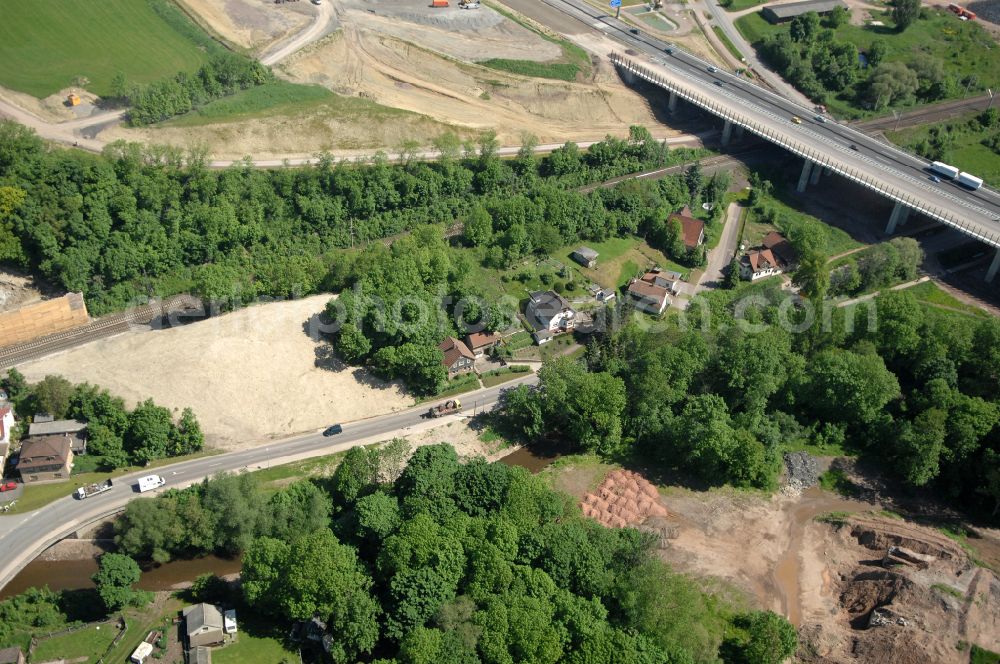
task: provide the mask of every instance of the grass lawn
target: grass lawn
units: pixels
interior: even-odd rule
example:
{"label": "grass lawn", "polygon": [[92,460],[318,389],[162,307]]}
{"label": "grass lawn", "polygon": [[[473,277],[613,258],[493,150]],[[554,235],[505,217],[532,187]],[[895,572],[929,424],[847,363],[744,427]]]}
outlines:
{"label": "grass lawn", "polygon": [[917,148],[926,141],[931,142],[931,131],[935,129],[946,134],[947,138],[943,152],[938,160],[951,164],[965,171],[983,178],[986,183],[995,186],[1000,186],[1000,155],[981,143],[987,137],[997,133],[1000,129],[984,129],[975,119],[980,113],[972,113],[950,121],[925,125],[896,132],[887,132],[886,136],[895,143],[911,151],[917,152]]}
{"label": "grass lawn", "polygon": [[[108,662],[125,662],[129,656],[145,638],[149,631],[160,628],[171,639],[175,639],[177,635],[177,628],[170,626],[171,620],[186,603],[174,596],[170,596],[164,601],[158,601],[140,608],[128,608],[124,612],[128,629],[125,636],[103,661]],[[146,661],[159,661],[154,658]]]}
{"label": "grass lawn", "polygon": [[482,382],[485,387],[491,387],[523,377],[530,373],[530,369],[526,366],[520,371],[514,371],[514,366],[504,368],[482,374]]}
{"label": "grass lawn", "polygon": [[738,60],[742,60],[744,56],[736,46],[719,26],[711,26],[716,35],[725,46],[730,53]]}
{"label": "grass lawn", "polygon": [[41,640],[32,655],[32,661],[44,662],[58,659],[62,659],[91,663],[96,662],[111,644],[117,633],[115,626],[108,624],[86,627],[69,634]]}
{"label": "grass lawn", "polygon": [[757,245],[766,233],[776,229],[787,236],[795,228],[800,225],[814,227],[825,239],[824,253],[829,257],[863,246],[843,230],[827,224],[813,216],[800,211],[777,198],[768,198],[765,204],[776,212],[775,223],[772,225],[761,219],[761,215],[751,210],[748,215],[743,238],[741,242],[749,247]]}
{"label": "grass lawn", "polygon": [[978,317],[989,318],[990,314],[976,306],[964,303],[942,289],[931,280],[906,289],[906,292],[913,294],[921,303],[935,307],[962,312]]}
{"label": "grass lawn", "polygon": [[559,46],[563,52],[558,62],[539,62],[531,60],[501,59],[492,59],[481,61],[477,64],[490,68],[527,76],[570,81],[575,80],[578,74],[589,75],[592,69],[590,57],[587,52],[575,44],[561,37],[546,32],[503,7],[493,3],[487,2],[490,8],[538,35],[543,39]]}
{"label": "grass lawn", "polygon": [[736,12],[744,10],[759,5],[764,4],[765,0],[730,0],[729,4],[721,4],[727,11]]}
{"label": "grass lawn", "polygon": [[328,107],[335,108],[339,113],[365,112],[378,105],[360,98],[338,96],[322,86],[314,85],[300,85],[278,80],[271,83],[241,91],[233,95],[215,100],[183,116],[167,121],[159,126],[188,127],[227,121],[245,120],[274,115],[287,115],[312,111]]}
{"label": "grass lawn", "polygon": [[971,649],[970,660],[970,664],[1000,664],[1000,654],[987,650],[976,645],[973,645]]}
{"label": "grass lawn", "polygon": [[215,664],[277,664],[285,661],[289,662],[298,661],[298,655],[293,651],[287,650],[280,641],[272,637],[261,637],[252,635],[245,631],[241,631],[236,641],[222,648],[212,650],[212,659]]}
{"label": "grass lawn", "polygon": [[39,3],[9,1],[3,4],[3,19],[0,23],[0,85],[42,98],[74,84],[76,77],[86,77],[90,82],[83,87],[99,95],[109,95],[112,78],[122,71],[132,83],[146,83],[182,71],[192,71],[205,62],[209,53],[223,49],[167,0],[105,0],[101,2],[86,0],[59,0]]}
{"label": "grass lawn", "polygon": [[[331,475],[347,452],[340,452],[332,454],[313,458],[272,467],[253,472],[253,476],[265,488],[279,488],[291,482],[312,477],[327,477]],[[281,454],[275,451],[275,457]]]}
{"label": "grass lawn", "polygon": [[[896,31],[887,10],[884,14],[873,13],[873,18],[883,22],[883,26],[843,24],[834,31],[836,40],[855,44],[860,51],[866,52],[875,40],[882,40],[889,49],[884,62],[902,61],[907,62],[918,53],[925,53],[941,61],[946,75],[958,80],[975,73],[976,79],[973,90],[982,91],[1000,88],[1000,49],[988,32],[975,21],[961,21],[953,14],[945,10],[925,7],[930,17],[917,21],[901,33]],[[790,23],[771,25],[756,12],[737,19],[736,25],[747,40],[753,44],[772,34],[789,30]],[[868,117],[874,114],[851,105],[849,101],[838,99],[829,94],[825,103],[833,113],[855,117]],[[952,92],[952,99],[961,96],[965,90],[963,85],[956,85]]]}

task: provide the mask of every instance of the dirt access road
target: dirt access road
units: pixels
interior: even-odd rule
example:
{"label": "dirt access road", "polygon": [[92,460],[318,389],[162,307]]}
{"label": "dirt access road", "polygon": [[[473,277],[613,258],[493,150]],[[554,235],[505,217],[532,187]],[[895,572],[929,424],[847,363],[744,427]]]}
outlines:
{"label": "dirt access road", "polygon": [[270,66],[279,62],[323,36],[335,19],[335,14],[332,3],[328,2],[316,6],[317,11],[315,19],[307,28],[295,36],[288,42],[260,58],[262,64]]}

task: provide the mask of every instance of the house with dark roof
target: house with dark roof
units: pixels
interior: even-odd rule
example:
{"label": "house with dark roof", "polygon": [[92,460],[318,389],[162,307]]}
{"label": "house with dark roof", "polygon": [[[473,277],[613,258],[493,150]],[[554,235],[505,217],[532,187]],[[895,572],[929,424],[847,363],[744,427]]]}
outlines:
{"label": "house with dark roof", "polygon": [[583,246],[572,252],[571,257],[577,262],[583,266],[588,268],[592,268],[596,267],[597,261],[599,254],[594,250],[588,247]]}
{"label": "house with dark roof", "polygon": [[448,371],[449,375],[454,375],[472,370],[475,362],[475,356],[465,343],[453,337],[448,337],[437,346],[444,353],[444,359],[441,361]]}
{"label": "house with dark roof", "polygon": [[571,331],[575,328],[576,320],[576,312],[570,305],[568,301],[556,292],[550,290],[531,292],[526,308],[526,318],[534,330],[534,336],[536,343],[542,344],[550,340],[556,334]]}
{"label": "house with dark roof", "polygon": [[73,464],[73,453],[71,449],[71,439],[67,436],[46,436],[27,440],[22,444],[17,465],[17,469],[24,483],[35,482],[69,478]]}
{"label": "house with dark roof", "polygon": [[469,350],[471,350],[475,358],[481,358],[501,341],[502,337],[498,333],[478,332],[468,334],[465,338],[465,343]]}
{"label": "house with dark roof", "polygon": [[182,612],[184,620],[184,632],[188,650],[201,646],[209,646],[223,643],[225,638],[223,629],[224,625],[222,613],[214,604],[201,603],[184,608]]}
{"label": "house with dark roof", "polygon": [[76,420],[55,420],[48,416],[36,415],[33,422],[29,426],[28,439],[44,436],[63,435],[70,437],[71,441],[71,448],[74,454],[85,454],[87,445],[87,423]]}
{"label": "house with dark roof", "polygon": [[691,249],[695,249],[704,242],[704,231],[705,225],[703,221],[693,217],[690,207],[686,206],[679,212],[669,215],[669,221],[676,221],[680,224],[681,230],[681,237],[686,248]]}
{"label": "house with dark roof", "polygon": [[847,9],[846,3],[841,0],[807,0],[786,4],[775,4],[766,6],[761,10],[761,14],[768,22],[775,24],[791,20],[798,16],[810,12],[815,12],[821,16],[832,12],[835,8],[840,7]]}

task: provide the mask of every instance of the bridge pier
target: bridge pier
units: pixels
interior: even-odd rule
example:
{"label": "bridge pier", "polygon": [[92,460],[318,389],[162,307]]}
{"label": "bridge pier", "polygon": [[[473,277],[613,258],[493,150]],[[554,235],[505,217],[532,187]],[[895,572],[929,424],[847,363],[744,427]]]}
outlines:
{"label": "bridge pier", "polygon": [[804,161],[802,170],[798,182],[796,191],[800,194],[804,192],[809,181],[810,173],[813,164],[809,159],[805,159]]}
{"label": "bridge pier", "polygon": [[744,127],[741,125],[737,125],[734,129],[734,133],[733,138],[737,141],[743,140],[744,132]]}
{"label": "bridge pier", "polygon": [[669,93],[668,104],[668,111],[673,114],[676,110],[677,104],[677,94],[672,91]]}
{"label": "bridge pier", "polygon": [[818,164],[813,163],[810,180],[809,184],[815,185],[819,183],[820,177],[823,173],[823,167]]}
{"label": "bridge pier", "polygon": [[631,70],[627,69],[622,69],[622,75],[627,85],[634,86],[636,82],[636,76]]}
{"label": "bridge pier", "polygon": [[897,225],[904,225],[909,216],[911,209],[901,203],[897,202],[894,207],[885,231],[887,235],[892,235],[895,231]]}
{"label": "bridge pier", "polygon": [[730,142],[731,139],[733,126],[731,120],[725,120],[722,132],[721,141],[722,146],[727,146]]}
{"label": "bridge pier", "polygon": [[997,273],[1000,268],[1000,248],[998,248],[990,265],[987,271],[985,279],[988,282],[992,282]]}

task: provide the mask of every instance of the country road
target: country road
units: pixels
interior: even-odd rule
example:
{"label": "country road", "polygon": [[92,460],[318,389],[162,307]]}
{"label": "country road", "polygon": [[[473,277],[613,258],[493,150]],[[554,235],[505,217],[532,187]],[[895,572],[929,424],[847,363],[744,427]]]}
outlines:
{"label": "country road", "polygon": [[0,523],[0,588],[4,587],[24,566],[52,544],[68,536],[78,529],[120,511],[129,501],[141,496],[133,487],[138,477],[152,473],[165,477],[167,489],[191,486],[210,476],[226,472],[243,472],[348,450],[352,447],[387,440],[415,429],[447,424],[494,406],[503,390],[521,384],[534,384],[538,378],[534,374],[494,387],[482,389],[460,395],[465,407],[459,414],[428,421],[423,418],[430,404],[413,407],[407,410],[358,421],[343,423],[343,433],[333,437],[326,437],[317,432],[267,442],[251,449],[187,460],[152,470],[132,473],[114,479],[114,489],[81,501],[70,496],[74,487],[67,483],[66,496],[29,514],[1,515]]}

